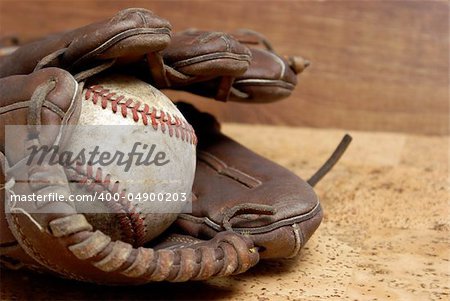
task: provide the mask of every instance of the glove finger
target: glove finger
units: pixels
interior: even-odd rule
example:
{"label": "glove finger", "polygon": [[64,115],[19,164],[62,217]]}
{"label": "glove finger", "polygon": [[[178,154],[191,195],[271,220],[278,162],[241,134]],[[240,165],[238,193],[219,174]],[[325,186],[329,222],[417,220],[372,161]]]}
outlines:
{"label": "glove finger", "polygon": [[[193,261],[198,263],[193,265],[189,265],[184,262],[180,262],[180,268],[179,272],[174,279],[179,279],[173,281],[181,281],[188,275],[195,280],[204,280],[209,278],[213,275],[218,276],[224,276],[246,272],[251,267],[257,264],[259,260],[259,255],[255,248],[251,239],[233,232],[229,231],[220,232],[210,240],[204,240],[188,235],[180,234],[174,227],[165,238],[154,247],[155,250],[166,249],[179,249],[182,254],[183,261]],[[202,262],[210,262],[202,266],[197,265]],[[202,260],[197,260],[200,256]],[[193,248],[196,252],[192,253]],[[214,244],[214,248],[210,247]]]}
{"label": "glove finger", "polygon": [[240,42],[248,46],[252,52],[252,59],[251,64],[246,73],[236,79],[233,85],[233,90],[231,91],[230,100],[235,101],[270,102],[285,98],[290,95],[297,84],[297,79],[296,75],[300,74],[310,63],[306,60],[298,56],[290,57],[283,57],[277,54],[267,38],[258,32],[246,29],[242,29],[230,34]]}
{"label": "glove finger", "polygon": [[[251,57],[249,49],[229,35],[222,32],[213,32],[193,30],[188,30],[183,32],[175,34],[169,46],[162,51],[163,58],[165,63],[179,72],[187,75],[199,77],[217,77],[218,75],[225,76],[237,76],[242,74],[247,70]],[[183,85],[183,82],[178,83]]]}
{"label": "glove finger", "polygon": [[[273,53],[277,53],[268,39],[262,34],[256,31],[251,30],[247,29],[240,29],[230,34],[241,43],[253,49],[265,50]],[[297,75],[304,71],[310,64],[309,61],[299,56],[284,56],[283,58],[287,61],[287,65]]]}
{"label": "glove finger", "polygon": [[248,69],[251,58],[251,54],[248,48],[226,33],[201,31],[191,29],[174,35],[170,44],[159,54],[149,54],[147,60],[150,66],[151,77],[154,83],[160,88],[189,89],[189,86],[209,81],[214,79],[219,82],[209,96],[221,99],[227,99],[234,78],[242,74]]}
{"label": "glove finger", "polygon": [[297,84],[297,77],[293,70],[289,67],[289,63],[283,58],[272,52],[258,49],[252,49],[252,62],[247,72],[235,79],[229,100],[233,101],[244,102],[252,101],[253,102],[270,102],[282,99],[290,96]]}
{"label": "glove finger", "polygon": [[[161,88],[169,87],[175,89],[181,89],[195,94],[220,100],[227,100],[245,102],[270,102],[285,98],[291,94],[297,83],[296,75],[300,73],[308,66],[309,62],[300,57],[280,57],[273,49],[268,40],[259,33],[250,31],[241,31],[229,34],[193,30],[189,30],[175,35],[170,45],[162,52],[162,56],[158,58],[153,57],[148,60],[151,66],[152,77],[155,84]],[[238,59],[237,55],[242,58],[244,48],[247,52],[247,61]],[[241,64],[246,69],[236,69],[237,63]],[[223,46],[227,46],[227,51],[223,51]]]}
{"label": "glove finger", "polygon": [[[72,124],[76,124],[81,110],[81,103],[80,99],[81,93],[79,85],[69,73],[61,69],[55,68],[47,68],[28,75],[16,75],[3,78],[0,79],[0,123],[2,127],[0,134],[0,151],[5,152],[5,126],[10,125],[30,125],[31,122],[37,125],[55,125],[55,127],[48,127],[48,131],[56,130],[54,132],[47,132],[41,135],[42,145],[52,145],[56,143],[63,142],[68,139],[68,131],[61,132],[60,125]],[[11,130],[14,131],[13,138],[8,140],[10,152],[5,154],[12,165],[16,163],[25,157],[24,148],[25,142],[28,138],[29,132],[27,128],[23,127],[17,127]]]}
{"label": "glove finger", "polygon": [[[297,78],[296,74],[289,65],[289,61],[270,51],[250,48],[252,59],[249,67],[245,73],[235,77],[229,88],[227,99],[230,101],[256,103],[277,101],[286,98],[291,95],[297,84]],[[183,88],[192,93],[207,97],[218,97],[214,96],[221,87],[221,78],[217,78],[202,82],[193,83]],[[299,65],[301,58],[295,58]],[[289,59],[294,60],[294,58]]]}
{"label": "glove finger", "polygon": [[27,74],[31,72],[37,67],[56,66],[74,72],[79,72],[108,60],[115,59],[128,62],[142,58],[144,54],[161,50],[167,46],[170,40],[171,28],[169,22],[157,16],[148,10],[132,8],[121,11],[110,19],[95,23],[73,30],[50,36],[44,39],[33,42],[20,47],[8,56],[0,57],[0,77],[18,74]]}

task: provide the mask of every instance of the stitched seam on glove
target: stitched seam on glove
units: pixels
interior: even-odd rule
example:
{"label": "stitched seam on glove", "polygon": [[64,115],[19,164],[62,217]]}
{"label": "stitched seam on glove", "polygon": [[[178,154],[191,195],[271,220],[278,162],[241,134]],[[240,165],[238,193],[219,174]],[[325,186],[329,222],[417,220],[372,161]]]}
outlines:
{"label": "stitched seam on glove", "polygon": [[165,35],[170,36],[170,29],[163,27],[159,28],[132,28],[125,31],[117,34],[107,40],[96,48],[92,50],[80,58],[76,60],[73,64],[73,66],[76,66],[95,56],[103,53],[122,40],[135,36],[141,36],[146,34],[155,35]]}
{"label": "stitched seam on glove", "polygon": [[[260,234],[270,232],[278,228],[285,226],[289,226],[295,223],[299,223],[310,219],[320,213],[320,203],[318,202],[315,207],[308,212],[304,214],[281,220],[275,222],[271,224],[264,226],[248,228],[242,227],[233,227],[233,231],[240,234]],[[212,228],[216,231],[223,231],[223,227],[219,224],[207,217],[197,217],[187,214],[180,214],[177,218],[187,220],[199,224],[205,224]]]}
{"label": "stitched seam on glove", "polygon": [[289,90],[293,90],[295,87],[295,85],[286,82],[282,80],[259,79],[258,79],[244,79],[240,80],[236,80],[233,85],[238,85],[242,84],[247,85],[255,85],[268,86],[266,85],[281,87],[279,88],[284,88]]}
{"label": "stitched seam on glove", "polygon": [[251,189],[259,186],[263,183],[256,178],[246,173],[235,168],[229,166],[223,161],[209,152],[199,151],[197,155],[198,160],[208,165],[218,173],[222,175],[230,178],[234,180]]}
{"label": "stitched seam on glove", "polygon": [[208,61],[220,59],[228,59],[242,61],[248,61],[250,60],[250,56],[246,54],[236,54],[225,52],[219,52],[215,53],[212,53],[199,56],[179,61],[171,64],[171,67],[176,68],[184,67],[190,65],[206,61]]}

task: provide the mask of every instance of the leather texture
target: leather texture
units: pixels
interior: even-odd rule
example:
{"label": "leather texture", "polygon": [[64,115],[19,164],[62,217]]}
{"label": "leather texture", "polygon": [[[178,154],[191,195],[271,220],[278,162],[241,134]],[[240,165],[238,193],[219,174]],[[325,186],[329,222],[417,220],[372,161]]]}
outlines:
{"label": "leather texture", "polygon": [[222,134],[218,123],[212,115],[199,112],[191,105],[179,102],[178,107],[195,129],[198,137],[197,166],[193,189],[193,214],[181,214],[176,222],[184,233],[197,237],[214,237],[219,231],[232,230],[250,237],[259,250],[261,258],[287,258],[296,256],[320,224],[323,213],[318,199],[311,186],[288,170],[262,157]]}
{"label": "leather texture", "polygon": [[[1,103],[0,104],[0,151],[5,152],[5,126],[10,125],[27,125],[30,114],[30,110],[39,113],[39,124],[44,125],[59,125],[76,124],[81,110],[81,104],[79,101],[81,96],[81,92],[78,84],[69,72],[56,68],[46,68],[28,75],[18,75],[0,78]],[[20,150],[23,148],[21,144],[26,140],[27,131],[20,131],[21,129],[16,130],[20,132],[15,133],[16,139],[7,142],[14,144],[9,149]],[[15,151],[8,155],[9,164],[14,164],[25,157],[24,152]],[[49,133],[41,136],[45,139],[44,144],[51,145],[57,142],[59,131],[53,134]],[[33,105],[38,99],[31,100],[37,97],[38,88],[43,89],[48,88],[48,91],[42,95],[43,101],[39,109]],[[67,137],[61,137],[62,141]],[[54,130],[59,130],[56,126]]]}
{"label": "leather texture", "polygon": [[[157,16],[149,10],[132,8],[121,11],[111,18],[106,20],[69,31],[49,36],[45,38],[22,46],[8,56],[0,57],[0,77],[19,74],[29,74],[37,67],[41,68],[50,66],[57,67],[76,73],[109,61],[115,60],[128,63],[140,59],[147,53],[161,50],[167,46],[170,40],[171,32],[171,26],[169,22]],[[47,57],[54,54],[54,57]]]}

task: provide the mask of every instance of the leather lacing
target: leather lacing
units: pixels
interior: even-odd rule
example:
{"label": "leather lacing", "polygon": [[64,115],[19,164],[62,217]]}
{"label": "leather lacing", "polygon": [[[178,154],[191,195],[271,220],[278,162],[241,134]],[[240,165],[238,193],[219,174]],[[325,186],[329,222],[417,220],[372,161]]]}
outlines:
{"label": "leather lacing", "polygon": [[41,122],[41,114],[44,103],[49,92],[53,90],[56,86],[56,78],[51,78],[47,81],[37,87],[31,97],[28,111],[27,120],[27,124],[29,132],[28,131],[29,138],[39,137],[38,136],[40,130]]}
{"label": "leather lacing", "polygon": [[[79,82],[83,81],[88,78],[93,76],[111,67],[116,61],[116,59],[112,59],[110,60],[106,60],[102,63],[96,66],[89,68],[74,75],[75,80]],[[68,48],[61,48],[63,49],[58,49],[44,57],[38,62],[33,71],[34,72],[39,70],[50,65],[54,60],[58,59],[64,55]]]}
{"label": "leather lacing", "polygon": [[240,235],[230,232],[219,233],[208,242],[179,249],[167,249],[155,250],[148,248],[133,249],[130,245],[120,241],[112,242],[110,238],[99,231],[92,232],[92,226],[88,224],[83,215],[76,214],[71,216],[55,219],[48,224],[54,236],[72,243],[67,247],[78,259],[90,261],[94,266],[106,272],[116,272],[128,277],[144,279],[148,281],[160,281],[164,280],[177,282],[191,280],[203,280],[215,276],[224,276],[245,271],[258,262],[259,256],[256,250],[252,248],[250,241],[244,239]]}
{"label": "leather lacing", "polygon": [[222,225],[226,231],[233,231],[231,223],[231,219],[237,216],[247,214],[271,215],[276,214],[276,208],[272,206],[254,203],[242,203],[226,210],[222,221]]}

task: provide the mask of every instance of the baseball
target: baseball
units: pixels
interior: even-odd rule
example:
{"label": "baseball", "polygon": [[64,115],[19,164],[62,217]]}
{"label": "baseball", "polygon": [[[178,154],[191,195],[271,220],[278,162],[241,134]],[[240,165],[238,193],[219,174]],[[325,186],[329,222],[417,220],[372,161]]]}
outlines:
{"label": "baseball", "polygon": [[[137,246],[144,244],[160,234],[174,222],[178,214],[184,210],[190,203],[196,163],[196,137],[193,129],[173,103],[162,93],[150,85],[131,76],[119,75],[110,75],[95,78],[86,83],[82,93],[82,106],[79,124],[74,130],[72,138],[64,150],[77,158],[64,166],[73,192],[78,198],[74,203],[78,211],[85,214],[90,223],[99,230],[111,236],[113,240],[122,240]],[[83,198],[80,196],[89,196],[96,199]]]}

